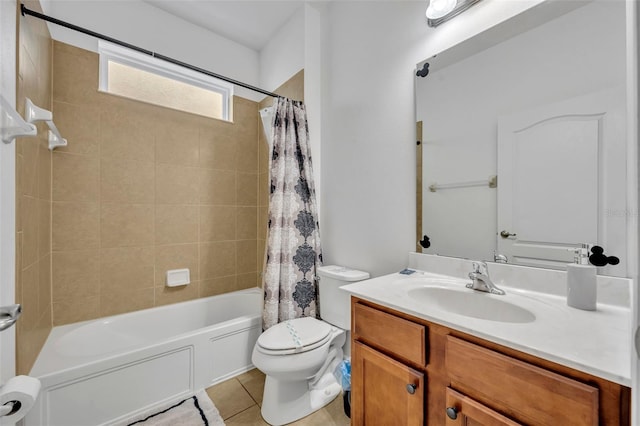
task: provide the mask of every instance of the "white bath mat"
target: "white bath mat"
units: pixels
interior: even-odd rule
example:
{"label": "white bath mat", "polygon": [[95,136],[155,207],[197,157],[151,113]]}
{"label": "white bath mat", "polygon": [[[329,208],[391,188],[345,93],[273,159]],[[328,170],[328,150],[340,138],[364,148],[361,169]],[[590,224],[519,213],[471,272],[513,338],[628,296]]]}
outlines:
{"label": "white bath mat", "polygon": [[120,422],[113,426],[205,426],[224,426],[224,423],[217,409],[205,391],[201,390],[194,395],[181,401],[167,404],[141,413],[129,419]]}

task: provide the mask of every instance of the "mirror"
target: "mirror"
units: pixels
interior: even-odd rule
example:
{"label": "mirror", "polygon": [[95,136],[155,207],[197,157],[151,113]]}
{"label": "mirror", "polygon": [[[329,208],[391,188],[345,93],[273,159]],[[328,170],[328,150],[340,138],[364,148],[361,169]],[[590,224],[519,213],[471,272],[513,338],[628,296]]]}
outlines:
{"label": "mirror", "polygon": [[620,265],[599,268],[599,274],[626,276],[627,230],[626,113],[625,78],[625,2],[594,2],[586,3],[572,2],[545,2],[550,3],[572,3],[572,10],[562,10],[551,16],[539,6],[527,12],[528,16],[518,16],[418,64],[416,70],[424,70],[425,63],[429,63],[427,76],[416,76],[416,106],[419,149],[419,181],[418,232],[429,237],[430,247],[421,250],[425,253],[493,261],[505,255],[508,263],[562,269],[574,259],[570,249],[585,243],[601,245],[607,255],[620,257]]}

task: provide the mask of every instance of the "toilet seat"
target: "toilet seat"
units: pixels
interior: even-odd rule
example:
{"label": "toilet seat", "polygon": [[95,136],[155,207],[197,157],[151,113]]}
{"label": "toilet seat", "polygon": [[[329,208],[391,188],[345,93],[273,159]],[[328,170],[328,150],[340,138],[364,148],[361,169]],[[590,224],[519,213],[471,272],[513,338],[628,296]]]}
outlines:
{"label": "toilet seat", "polygon": [[331,339],[332,326],[329,324],[311,317],[306,317],[286,321],[275,325],[262,333],[258,339],[256,347],[260,352],[271,355],[284,355],[301,353],[309,351],[321,346]]}

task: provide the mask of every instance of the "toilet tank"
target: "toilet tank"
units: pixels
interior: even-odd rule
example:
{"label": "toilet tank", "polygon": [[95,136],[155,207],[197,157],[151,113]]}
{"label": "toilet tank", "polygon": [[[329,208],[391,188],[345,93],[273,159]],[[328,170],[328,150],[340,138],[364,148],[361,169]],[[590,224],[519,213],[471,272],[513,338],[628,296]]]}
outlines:
{"label": "toilet tank", "polygon": [[320,317],[325,321],[344,330],[350,330],[351,323],[350,302],[350,294],[340,289],[339,287],[369,278],[369,273],[351,269],[346,267],[331,265],[329,266],[322,266],[317,269],[317,273],[319,280],[318,286],[320,307]]}

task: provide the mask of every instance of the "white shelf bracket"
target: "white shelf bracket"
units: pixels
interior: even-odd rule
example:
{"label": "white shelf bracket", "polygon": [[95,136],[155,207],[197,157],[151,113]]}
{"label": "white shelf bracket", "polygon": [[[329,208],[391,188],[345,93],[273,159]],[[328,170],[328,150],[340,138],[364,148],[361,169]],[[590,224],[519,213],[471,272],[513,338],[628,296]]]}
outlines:
{"label": "white shelf bracket", "polygon": [[[56,147],[67,146],[67,140],[63,138],[59,137],[59,133],[57,133],[49,129],[48,134],[48,146],[49,150],[53,151]],[[53,124],[53,122],[50,123]]]}
{"label": "white shelf bracket", "polygon": [[26,98],[25,105],[25,120],[29,123],[34,123],[38,121],[53,121],[52,112],[39,107],[34,104],[30,99],[31,98]]}
{"label": "white shelf bracket", "polygon": [[0,97],[0,137],[3,143],[11,143],[16,137],[27,136],[35,136],[37,133],[37,129],[35,125],[24,120],[2,95]]}
{"label": "white shelf bracket", "polygon": [[63,138],[53,121],[53,116],[52,112],[36,106],[29,98],[26,98],[25,109],[26,122],[33,123],[39,121],[45,121],[49,128],[48,135],[48,147],[51,151],[57,147],[63,146],[67,146],[67,140]]}

